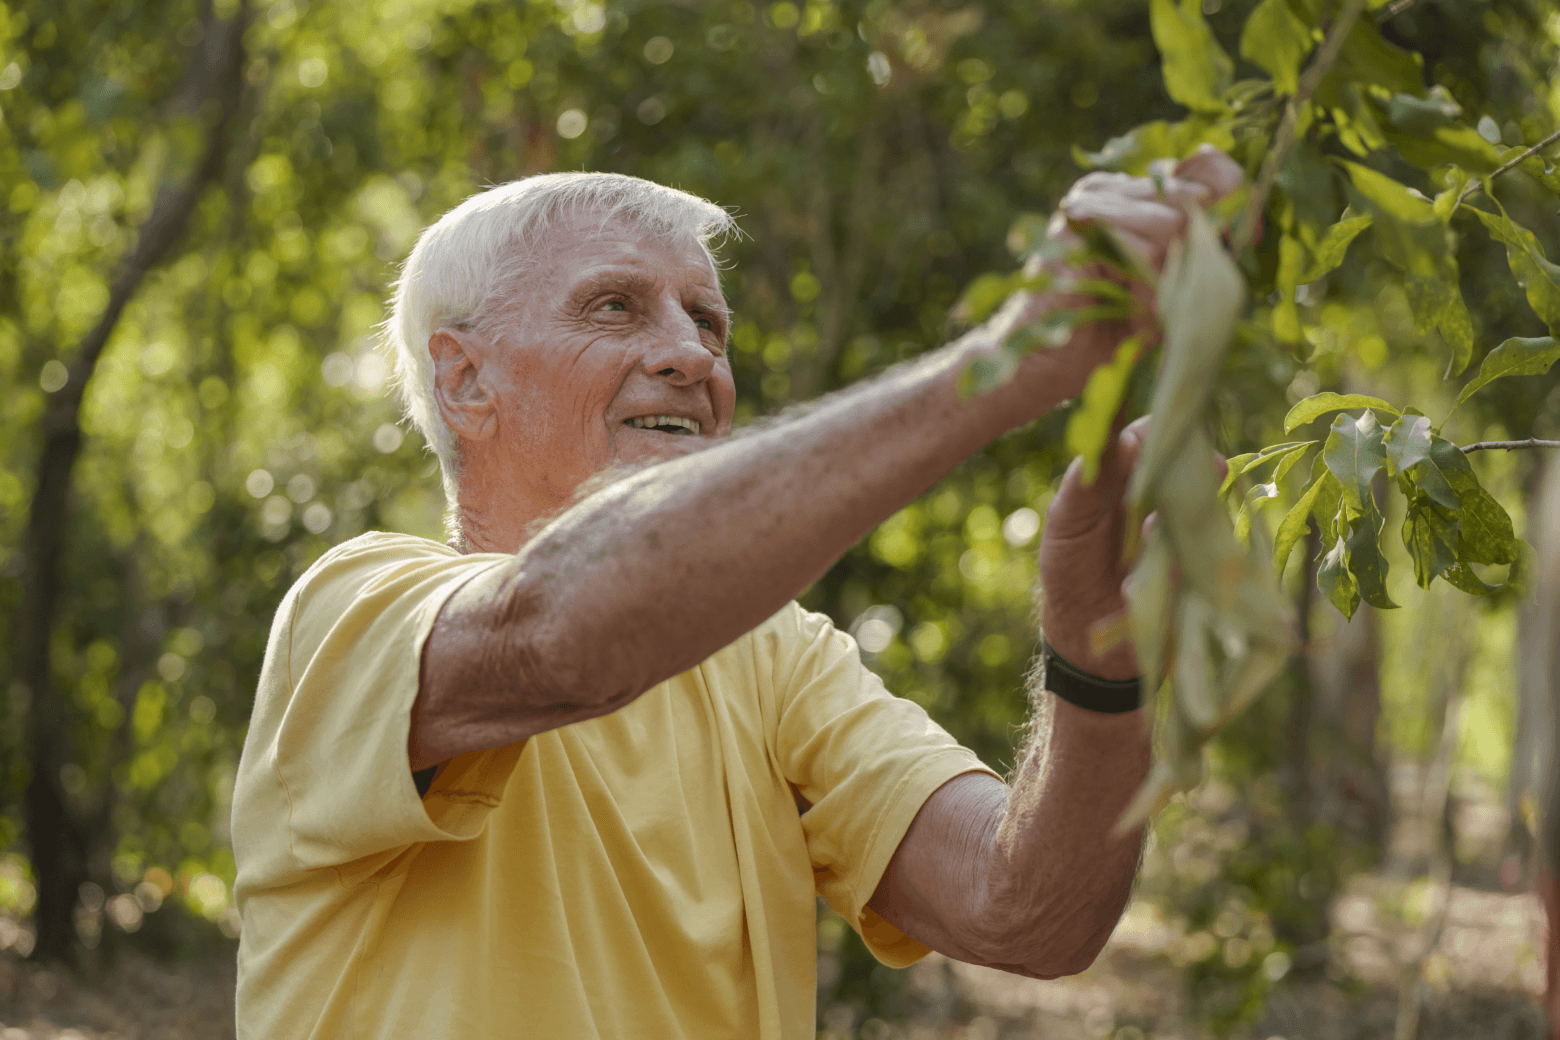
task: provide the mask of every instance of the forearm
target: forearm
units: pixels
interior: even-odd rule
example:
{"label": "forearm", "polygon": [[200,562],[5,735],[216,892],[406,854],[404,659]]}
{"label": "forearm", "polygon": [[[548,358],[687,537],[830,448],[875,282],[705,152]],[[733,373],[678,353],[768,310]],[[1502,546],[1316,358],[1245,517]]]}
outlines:
{"label": "forearm", "polygon": [[1141,850],[1142,828],[1117,835],[1114,826],[1146,775],[1150,760],[1149,734],[1142,710],[1109,715],[1080,708],[1045,692],[1005,810],[986,851],[980,889],[984,904],[977,909],[992,948],[986,952],[1010,969],[1047,976],[1079,972],[1090,964],[1112,931],[1129,897]]}
{"label": "forearm", "polygon": [[999,393],[973,400],[960,399],[956,382],[969,353],[952,347],[867,385],[833,396],[799,418],[633,474],[574,506],[523,547],[507,579],[517,595],[533,596],[540,588],[548,614],[568,621],[551,653],[574,660],[606,697],[629,696],[694,665],[763,621],[820,576],[853,543],[932,485],[964,457],[1035,412],[1033,405]]}
{"label": "forearm", "polygon": [[879,914],[916,939],[952,958],[1046,979],[1080,971],[1090,964],[1115,926],[1130,892],[1141,845],[1141,829],[1116,837],[1112,829],[1147,770],[1150,743],[1141,711],[1114,715],[1089,712],[1037,690],[1037,711],[1011,788],[982,773],[957,777],[933,794],[916,817],[889,866],[870,904]]}

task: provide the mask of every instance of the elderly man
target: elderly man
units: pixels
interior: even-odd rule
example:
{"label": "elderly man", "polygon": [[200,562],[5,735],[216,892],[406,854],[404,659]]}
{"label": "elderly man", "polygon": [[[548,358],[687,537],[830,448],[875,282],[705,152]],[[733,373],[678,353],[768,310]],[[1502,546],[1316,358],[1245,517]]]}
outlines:
{"label": "elderly man", "polygon": [[[1149,750],[1130,645],[1092,651],[1089,626],[1121,609],[1121,490],[1141,433],[1129,426],[1091,487],[1071,468],[1052,503],[1040,553],[1052,692],[1030,691],[1038,714],[1011,787],[862,665],[852,639],[792,600],[860,538],[982,445],[1074,395],[1127,330],[1097,325],[1026,361],[1008,386],[973,401],[959,396],[958,374],[1012,329],[1066,298],[1026,298],[959,342],[826,400],[795,419],[729,438],[735,393],[726,347],[729,316],[707,242],[731,224],[724,210],[680,192],[621,175],[556,174],[514,182],[471,198],[424,233],[403,270],[389,327],[407,410],[440,459],[452,517],[452,544],[372,532],[330,550],[290,589],[275,618],[235,791],[233,832],[242,923],[237,1026],[241,1038],[812,1038],[815,1021],[815,897],[827,899],[885,964],[903,966],[932,951],[1042,979],[1084,969],[1109,936],[1131,887],[1141,837],[1110,830],[1145,771]],[[1207,201],[1239,179],[1226,158],[1201,155],[1160,181],[1086,177],[1063,204],[1074,219],[1106,221],[1156,265],[1184,224],[1180,202]]]}

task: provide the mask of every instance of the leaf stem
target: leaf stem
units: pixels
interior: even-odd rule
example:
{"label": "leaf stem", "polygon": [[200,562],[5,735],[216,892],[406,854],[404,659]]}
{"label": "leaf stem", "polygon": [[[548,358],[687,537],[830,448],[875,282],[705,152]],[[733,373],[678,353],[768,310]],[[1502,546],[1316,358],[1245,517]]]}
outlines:
{"label": "leaf stem", "polygon": [[1236,231],[1232,244],[1234,255],[1241,256],[1249,249],[1255,237],[1257,226],[1282,165],[1295,142],[1300,110],[1309,100],[1338,57],[1349,32],[1365,6],[1365,0],[1345,0],[1315,57],[1299,81],[1296,91],[1289,99],[1273,141],[1254,184],[1245,215]]}
{"label": "leaf stem", "polygon": [[1499,440],[1483,441],[1461,446],[1461,450],[1466,453],[1482,450],[1496,449],[1509,450],[1529,448],[1560,448],[1560,440],[1546,440],[1533,438],[1518,440]]}
{"label": "leaf stem", "polygon": [[[1512,169],[1550,144],[1560,139],[1560,130],[1557,130],[1524,151],[1492,172],[1489,177],[1491,181]],[[1475,178],[1458,197],[1452,209],[1452,213],[1467,199],[1483,188],[1483,182]]]}

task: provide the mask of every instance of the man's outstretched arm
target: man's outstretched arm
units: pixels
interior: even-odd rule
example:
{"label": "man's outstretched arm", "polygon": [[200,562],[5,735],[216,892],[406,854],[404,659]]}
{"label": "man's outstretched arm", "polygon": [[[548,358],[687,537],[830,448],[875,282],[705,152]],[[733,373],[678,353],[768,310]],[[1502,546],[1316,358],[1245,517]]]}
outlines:
{"label": "man's outstretched arm", "polygon": [[[854,543],[986,443],[1079,392],[1095,365],[1110,359],[1126,334],[1146,332],[1148,322],[1085,324],[1064,347],[1031,353],[1009,384],[970,400],[958,392],[960,374],[974,358],[997,348],[1007,331],[1056,307],[1078,306],[1082,298],[1058,293],[1014,300],[992,323],[961,341],[874,381],[836,394],[799,419],[659,465],[614,484],[571,508],[523,547],[510,565],[483,574],[449,598],[426,644],[408,746],[413,770],[616,710],[656,684],[693,666],[759,624],[812,583]],[[1110,225],[1156,266],[1185,223],[1176,199],[1207,201],[1241,175],[1229,158],[1213,153],[1224,166],[1158,182],[1094,173],[1080,181],[1061,208],[1074,218]]]}
{"label": "man's outstretched arm", "polygon": [[[657,683],[686,670],[761,623],[824,573],[853,543],[942,478],[953,466],[994,438],[1079,393],[1094,366],[1112,357],[1119,341],[1147,320],[1084,325],[1065,346],[1030,354],[1009,384],[972,400],[959,392],[960,375],[973,359],[996,351],[1009,330],[1058,306],[1078,306],[1082,298],[1058,294],[1014,300],[991,322],[954,345],[827,399],[796,420],[722,443],[627,477],[576,504],[520,549],[512,564],[476,577],[447,602],[426,645],[408,746],[413,770],[616,710]],[[1151,261],[1185,224],[1180,209],[1152,197],[1156,188],[1144,178],[1087,177],[1063,204],[1146,245]],[[1208,192],[1186,182],[1181,190]]]}
{"label": "man's outstretched arm", "polygon": [[[1030,679],[1031,726],[1011,788],[986,774],[966,774],[950,781],[928,798],[902,841],[869,905],[910,936],[953,958],[1043,978],[1079,972],[1091,964],[1112,931],[1128,898],[1141,847],[1141,828],[1116,836],[1114,827],[1149,766],[1149,734],[1142,710],[1111,714],[1085,710],[1046,692]],[[1046,638],[1064,658],[1106,679],[1125,679],[1137,674],[1130,645],[1120,645],[1102,656],[1089,649],[1088,626],[1121,610],[1121,494],[1144,427],[1141,421],[1128,428],[1092,488],[1082,484],[1078,462],[1069,471],[1049,511],[1041,553],[1042,582],[1048,593],[1043,613]]]}

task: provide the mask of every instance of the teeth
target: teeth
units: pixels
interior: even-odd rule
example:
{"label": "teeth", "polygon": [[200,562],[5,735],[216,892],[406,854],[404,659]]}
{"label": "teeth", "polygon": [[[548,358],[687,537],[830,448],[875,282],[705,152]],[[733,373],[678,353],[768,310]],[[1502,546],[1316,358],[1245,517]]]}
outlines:
{"label": "teeth", "polygon": [[626,421],[627,425],[636,428],[649,429],[661,426],[669,426],[683,428],[696,435],[701,432],[701,424],[695,420],[688,418],[676,416],[657,415],[653,416],[644,416],[632,418]]}

